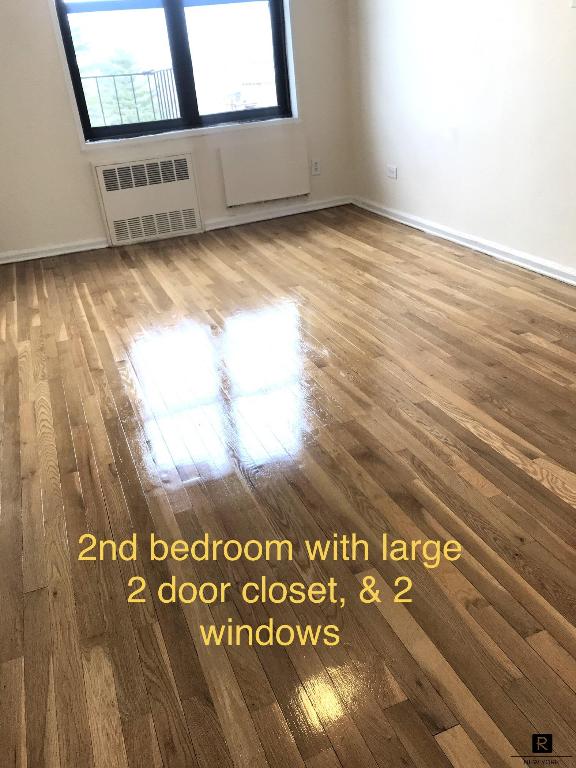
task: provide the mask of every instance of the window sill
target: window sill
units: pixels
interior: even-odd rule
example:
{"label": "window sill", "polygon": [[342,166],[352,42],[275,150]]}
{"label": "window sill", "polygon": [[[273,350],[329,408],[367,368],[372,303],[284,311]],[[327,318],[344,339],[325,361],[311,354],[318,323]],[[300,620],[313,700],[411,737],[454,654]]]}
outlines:
{"label": "window sill", "polygon": [[83,140],[82,151],[90,152],[112,148],[130,147],[153,142],[159,143],[211,135],[221,134],[252,130],[259,127],[269,126],[274,127],[301,123],[300,118],[296,117],[286,117],[266,120],[256,120],[248,122],[227,123],[199,128],[192,128],[134,137],[125,137],[88,142]]}

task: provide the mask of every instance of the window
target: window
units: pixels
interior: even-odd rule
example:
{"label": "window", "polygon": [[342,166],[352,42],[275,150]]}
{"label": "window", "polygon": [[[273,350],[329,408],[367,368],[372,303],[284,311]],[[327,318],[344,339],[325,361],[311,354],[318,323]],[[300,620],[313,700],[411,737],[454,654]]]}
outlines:
{"label": "window", "polygon": [[287,117],[291,115],[284,26],[283,0],[56,0],[59,20],[84,133],[87,140],[136,136],[224,123]]}

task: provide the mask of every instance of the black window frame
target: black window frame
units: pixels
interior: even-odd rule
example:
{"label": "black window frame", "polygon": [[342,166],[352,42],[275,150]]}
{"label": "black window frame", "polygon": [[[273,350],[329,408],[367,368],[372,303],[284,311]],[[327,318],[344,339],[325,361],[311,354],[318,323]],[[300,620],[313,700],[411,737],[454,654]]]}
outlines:
{"label": "black window frame", "polygon": [[[191,53],[188,38],[185,13],[186,5],[211,5],[246,2],[251,0],[108,0],[104,3],[88,1],[74,4],[69,10],[67,0],[55,0],[60,29],[85,140],[89,143],[109,139],[130,138],[232,123],[242,123],[292,117],[284,6],[284,0],[258,0],[269,4],[271,20],[276,82],[277,106],[205,115],[199,115]],[[164,8],[167,29],[181,118],[95,127],[91,124],[68,17],[70,13],[92,11],[142,9],[147,8]]]}

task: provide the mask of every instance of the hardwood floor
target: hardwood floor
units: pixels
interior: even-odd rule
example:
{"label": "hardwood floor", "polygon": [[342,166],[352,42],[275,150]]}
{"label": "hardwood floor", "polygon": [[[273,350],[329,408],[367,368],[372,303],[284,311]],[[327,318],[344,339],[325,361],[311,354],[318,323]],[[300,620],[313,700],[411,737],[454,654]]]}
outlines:
{"label": "hardwood floor", "polygon": [[[244,768],[415,768],[515,768],[532,752],[532,733],[553,733],[555,755],[576,756],[576,289],[346,207],[176,240],[0,266],[0,768]],[[77,561],[84,532],[120,541],[133,533],[192,541],[206,532],[216,538],[320,538],[356,532],[376,547],[383,531],[405,539],[457,539],[464,547],[463,558],[430,571],[419,562],[368,561],[307,562],[299,545],[293,562]],[[342,639],[337,646],[205,646],[198,625],[234,621],[260,626],[271,618],[284,623],[339,624]],[[249,604],[239,599],[238,585],[264,575],[286,581],[337,580],[347,606]],[[228,602],[211,606],[160,603],[156,588],[175,574],[177,580],[231,582]],[[413,603],[393,604],[391,587],[401,573],[413,579]],[[361,579],[372,575],[384,599],[375,606],[357,600]],[[129,579],[146,577],[145,603],[128,604]],[[576,758],[562,757],[557,765],[576,765]]]}

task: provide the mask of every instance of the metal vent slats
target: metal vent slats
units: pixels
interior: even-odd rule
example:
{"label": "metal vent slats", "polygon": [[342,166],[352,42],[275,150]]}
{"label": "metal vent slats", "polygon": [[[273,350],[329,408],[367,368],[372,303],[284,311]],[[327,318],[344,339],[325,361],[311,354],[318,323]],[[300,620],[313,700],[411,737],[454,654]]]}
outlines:
{"label": "metal vent slats", "polygon": [[120,221],[114,221],[114,230],[117,241],[122,241],[129,240],[130,238],[127,221],[125,219]]}
{"label": "metal vent slats", "polygon": [[120,220],[113,222],[115,237],[118,242],[134,242],[169,234],[185,234],[190,231],[197,231],[198,219],[195,209],[190,208],[182,210],[176,210]]}
{"label": "metal vent slats", "polygon": [[186,158],[179,158],[174,160],[174,164],[176,175],[177,180],[181,181],[190,179],[189,174],[188,163]]}
{"label": "metal vent slats", "polygon": [[134,185],[137,187],[146,186],[148,182],[147,180],[146,169],[144,164],[138,164],[136,165],[132,165],[131,168],[134,181]]}
{"label": "metal vent slats", "polygon": [[195,209],[186,209],[182,211],[182,213],[185,227],[188,229],[196,229],[198,225],[196,213]]}
{"label": "metal vent slats", "polygon": [[159,162],[155,161],[151,162],[119,165],[114,168],[106,168],[102,173],[106,191],[110,192],[143,187],[152,185],[172,183],[182,181],[188,181],[190,176],[187,158],[166,159]]}
{"label": "metal vent slats", "polygon": [[112,168],[113,169],[105,169],[103,172],[103,177],[106,191],[115,191],[119,189],[119,185],[117,173],[116,169]]}
{"label": "metal vent slats", "polygon": [[162,177],[162,183],[170,183],[176,180],[174,165],[173,159],[168,161],[162,161],[160,164],[161,173]]}
{"label": "metal vent slats", "polygon": [[162,180],[160,170],[160,166],[158,162],[152,162],[146,164],[146,168],[148,179],[148,184],[153,185],[162,183]]}
{"label": "metal vent slats", "polygon": [[143,233],[142,222],[140,217],[134,217],[127,220],[130,233],[130,237],[132,240],[143,239]]}

